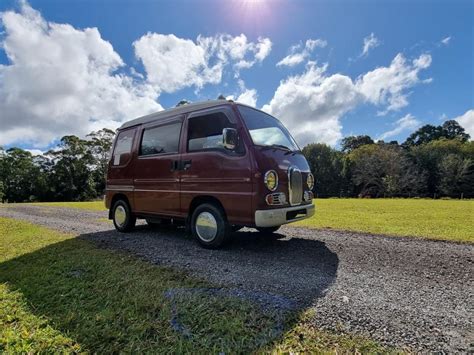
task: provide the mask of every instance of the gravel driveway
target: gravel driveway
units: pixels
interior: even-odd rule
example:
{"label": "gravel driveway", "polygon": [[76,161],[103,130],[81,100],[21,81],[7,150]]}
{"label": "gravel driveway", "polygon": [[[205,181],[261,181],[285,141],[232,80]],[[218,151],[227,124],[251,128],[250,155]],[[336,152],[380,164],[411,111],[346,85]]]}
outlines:
{"label": "gravel driveway", "polygon": [[180,268],[219,284],[250,290],[262,291],[291,298],[302,309],[315,308],[313,323],[318,327],[338,332],[349,332],[367,336],[385,344],[417,351],[474,352],[474,246],[407,238],[395,238],[336,231],[286,227],[279,232],[287,237],[278,241],[266,240],[250,229],[235,233],[232,242],[224,250],[204,250],[184,234],[184,229],[173,227],[151,228],[142,224],[131,234],[116,233],[111,223],[103,220],[108,213],[62,208],[19,205],[0,209],[0,215],[29,221],[55,229],[76,233],[102,247],[125,250],[151,262]]}

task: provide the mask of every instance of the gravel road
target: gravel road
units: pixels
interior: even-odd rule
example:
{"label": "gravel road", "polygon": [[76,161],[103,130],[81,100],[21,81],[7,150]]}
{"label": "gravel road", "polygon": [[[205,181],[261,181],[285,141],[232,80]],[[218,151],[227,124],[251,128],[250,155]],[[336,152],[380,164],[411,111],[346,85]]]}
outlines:
{"label": "gravel road", "polygon": [[223,250],[204,250],[184,234],[184,229],[173,227],[151,228],[142,224],[132,233],[122,234],[114,231],[111,222],[105,222],[106,212],[94,212],[82,210],[39,206],[16,206],[0,208],[0,215],[29,221],[55,229],[75,233],[106,248],[125,250],[153,263],[180,268],[219,284],[249,290],[261,291],[290,298],[302,309],[315,308],[313,323],[318,327],[338,332],[348,332],[367,336],[384,344],[424,352],[474,352],[474,245],[431,241],[409,238],[395,238],[337,231],[284,227],[280,231],[286,238],[271,242],[250,229],[235,233],[231,243]]}

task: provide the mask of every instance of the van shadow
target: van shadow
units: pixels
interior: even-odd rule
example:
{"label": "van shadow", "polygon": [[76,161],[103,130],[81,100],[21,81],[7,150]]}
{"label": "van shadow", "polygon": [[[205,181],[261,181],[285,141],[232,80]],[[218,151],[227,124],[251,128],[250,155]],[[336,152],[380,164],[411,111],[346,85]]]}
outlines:
{"label": "van shadow", "polygon": [[155,264],[172,266],[189,271],[193,274],[216,283],[279,294],[290,298],[300,306],[305,307],[324,296],[336,278],[339,261],[337,254],[329,249],[324,242],[318,240],[299,238],[297,228],[292,232],[293,236],[286,238],[284,233],[279,235],[285,239],[277,240],[266,237],[251,229],[247,229],[234,233],[230,241],[224,248],[217,250],[202,249],[182,228],[171,226],[148,227],[144,225],[137,227],[134,232],[126,234],[118,233],[114,230],[100,233],[84,234],[79,237],[93,242],[102,247],[123,250]]}
{"label": "van shadow", "polygon": [[[278,308],[293,304],[290,316],[285,315],[284,327],[268,339],[254,343],[248,350],[257,350],[269,342],[276,341],[298,321],[299,314],[322,298],[336,279],[339,260],[337,255],[326,247],[325,243],[315,240],[292,238],[280,240],[270,240],[249,230],[235,233],[230,244],[221,250],[204,250],[187,236],[182,228],[172,227],[151,228],[147,226],[139,226],[134,232],[126,234],[111,231],[83,234],[76,238],[51,245],[0,264],[0,282],[7,282],[12,289],[20,291],[25,297],[36,315],[52,320],[55,328],[66,333],[89,350],[111,352],[120,351],[133,343],[134,339],[127,340],[126,334],[117,339],[106,326],[93,323],[111,324],[120,317],[120,333],[126,332],[127,322],[122,310],[126,308],[126,303],[135,301],[121,294],[120,283],[131,282],[126,263],[117,262],[113,271],[116,278],[113,282],[104,273],[108,266],[92,248],[89,255],[78,249],[77,242],[83,240],[92,242],[101,248],[125,252],[127,256],[138,257],[151,263],[187,271],[191,274],[210,281],[214,286],[204,289],[201,282],[184,282],[179,273],[170,273],[163,282],[151,273],[146,275],[142,285],[155,284],[165,296],[161,302],[175,302],[166,297],[177,290],[193,288],[204,295],[210,292],[218,296],[222,286],[230,292],[221,295],[228,297],[243,297],[244,301],[269,302],[271,307]],[[149,318],[151,309],[143,308],[131,318]],[[88,302],[92,298],[96,298],[97,302]],[[170,348],[168,352],[175,352],[176,348]],[[108,344],[103,349],[100,344]],[[157,310],[164,306],[158,305]]]}

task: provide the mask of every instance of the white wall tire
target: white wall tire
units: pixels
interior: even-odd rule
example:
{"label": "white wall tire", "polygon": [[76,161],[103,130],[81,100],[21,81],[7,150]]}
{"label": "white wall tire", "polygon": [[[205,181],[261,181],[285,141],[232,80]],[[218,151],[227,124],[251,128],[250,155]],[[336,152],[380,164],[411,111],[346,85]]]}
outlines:
{"label": "white wall tire", "polygon": [[212,204],[204,203],[206,204],[199,205],[193,212],[191,220],[191,232],[195,238],[203,247],[213,249],[223,246],[228,239],[231,231],[226,219],[225,215],[221,209]]}
{"label": "white wall tire", "polygon": [[114,204],[112,211],[112,217],[114,225],[117,231],[122,232],[128,232],[132,230],[135,226],[136,222],[136,217],[132,213],[130,207],[126,201],[122,200],[117,200]]}

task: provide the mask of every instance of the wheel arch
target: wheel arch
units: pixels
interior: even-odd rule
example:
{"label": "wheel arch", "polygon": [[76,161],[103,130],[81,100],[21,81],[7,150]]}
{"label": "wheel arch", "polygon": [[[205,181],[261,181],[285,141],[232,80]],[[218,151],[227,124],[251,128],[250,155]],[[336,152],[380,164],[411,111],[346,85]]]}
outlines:
{"label": "wheel arch", "polygon": [[226,211],[223,205],[219,199],[213,196],[207,195],[200,195],[202,196],[197,196],[193,198],[190,204],[188,212],[188,220],[190,220],[194,211],[198,206],[202,204],[207,203],[215,205],[221,209],[224,214],[224,215],[227,220],[227,216]]}
{"label": "wheel arch", "polygon": [[124,200],[128,205],[131,211],[131,206],[130,202],[128,198],[125,194],[121,193],[117,193],[115,194],[114,194],[111,200],[110,208],[109,211],[108,218],[111,219],[113,218],[112,214],[113,212],[113,208],[116,202],[121,199],[122,200]]}

